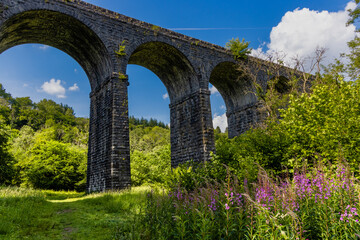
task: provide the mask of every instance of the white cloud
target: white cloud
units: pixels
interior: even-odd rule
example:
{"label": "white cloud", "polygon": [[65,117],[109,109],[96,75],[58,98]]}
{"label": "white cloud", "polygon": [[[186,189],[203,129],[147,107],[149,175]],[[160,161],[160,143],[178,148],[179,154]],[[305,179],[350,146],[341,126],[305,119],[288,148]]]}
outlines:
{"label": "white cloud", "polygon": [[223,113],[225,114],[219,116],[216,114],[214,115],[213,120],[213,127],[216,128],[219,126],[222,132],[226,132],[225,131],[228,125],[226,113]]}
{"label": "white cloud", "polygon": [[220,108],[221,109],[223,110],[227,108],[226,107],[225,105],[221,105]]}
{"label": "white cloud", "polygon": [[46,45],[42,45],[38,47],[40,48],[38,49],[44,50],[44,51],[48,49],[50,47]]}
{"label": "white cloud", "polygon": [[78,85],[77,84],[76,82],[73,86],[69,87],[68,91],[69,90],[70,91],[78,91],[79,89]]}
{"label": "white cloud", "polygon": [[168,99],[169,97],[168,93],[164,93],[166,94],[162,94],[164,95],[162,96],[164,100]]}
{"label": "white cloud", "polygon": [[53,95],[54,95],[58,98],[66,98],[66,90],[62,85],[61,80],[58,80],[52,79],[48,82],[44,82],[44,83],[41,87],[42,91],[48,94]]}
{"label": "white cloud", "polygon": [[29,85],[25,83],[23,85],[24,88],[27,88]]}
{"label": "white cloud", "polygon": [[[297,57],[301,59],[311,56],[318,47],[327,49],[324,64],[331,62],[334,58],[339,57],[339,53],[345,53],[349,51],[347,43],[354,38],[356,34],[354,25],[346,26],[346,23],[349,18],[347,9],[352,9],[356,7],[355,2],[349,2],[344,10],[336,12],[321,11],[321,12],[312,10],[305,8],[287,12],[282,18],[281,22],[277,26],[272,29],[270,36],[270,42],[265,46],[267,47],[266,54],[271,54],[275,52],[281,52],[286,53],[284,60],[289,63],[293,57]],[[263,45],[257,49],[253,50],[252,54],[259,57],[264,57]]]}
{"label": "white cloud", "polygon": [[219,92],[218,91],[214,86],[211,86],[209,90],[210,90],[211,94],[215,94]]}
{"label": "white cloud", "polygon": [[76,73],[79,71],[75,68],[74,71]]}

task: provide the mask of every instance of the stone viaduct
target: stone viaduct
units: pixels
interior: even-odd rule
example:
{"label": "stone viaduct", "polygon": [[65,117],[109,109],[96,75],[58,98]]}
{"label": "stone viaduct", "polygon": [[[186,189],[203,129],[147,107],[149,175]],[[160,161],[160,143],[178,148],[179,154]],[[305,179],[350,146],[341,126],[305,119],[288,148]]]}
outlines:
{"label": "stone viaduct", "polygon": [[[92,5],[79,0],[0,0],[0,53],[17,45],[29,43],[45,44],[60,49],[74,58],[86,72],[91,86],[90,125],[87,191],[99,191],[125,188],[131,186],[130,173],[130,163],[127,89],[129,84],[126,72],[128,64],[140,65],[154,72],[161,80],[166,87],[170,98],[171,140],[171,163],[173,167],[188,160],[203,161],[209,159],[211,151],[215,151],[210,100],[209,83],[213,84],[219,91],[224,99],[227,109],[229,136],[233,137],[242,133],[260,118],[256,110],[257,100],[253,92],[253,86],[247,74],[239,74],[233,57],[225,48],[202,41]],[[249,57],[244,63],[263,88],[266,88],[265,70],[253,71],[255,58]]]}

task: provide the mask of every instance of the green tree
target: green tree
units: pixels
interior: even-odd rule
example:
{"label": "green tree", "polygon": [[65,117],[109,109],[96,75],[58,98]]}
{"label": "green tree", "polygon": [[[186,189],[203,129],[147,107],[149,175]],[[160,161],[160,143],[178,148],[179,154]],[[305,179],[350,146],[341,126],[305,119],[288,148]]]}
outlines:
{"label": "green tree", "polygon": [[161,185],[164,183],[167,176],[171,171],[171,157],[170,144],[166,144],[168,145],[157,146],[151,151],[145,152],[134,150],[131,154],[131,174],[132,184],[135,186],[146,184],[150,184]]}
{"label": "green tree", "polygon": [[22,167],[22,172],[23,184],[37,188],[43,189],[64,190],[83,190],[85,182],[86,172],[86,152],[82,149],[67,144],[52,140],[48,141],[40,141],[35,143],[29,152],[30,154],[29,160]]}
{"label": "green tree", "polygon": [[130,133],[130,144],[131,174],[133,185],[152,184],[163,184],[167,175],[171,172],[170,130],[166,128],[157,126],[160,123],[154,120],[148,122],[144,119],[141,120],[133,118],[131,121],[135,124],[145,123],[147,125],[157,125],[153,127],[146,127],[143,125],[134,125]]}
{"label": "green tree", "polygon": [[294,165],[298,166],[300,162],[306,159],[311,160],[318,160],[334,162],[345,159],[351,166],[353,171],[358,171],[358,167],[360,162],[360,143],[358,140],[360,137],[360,125],[358,124],[360,120],[360,86],[359,81],[351,82],[341,81],[334,84],[319,85],[313,88],[312,94],[304,94],[298,98],[292,98],[287,109],[283,110],[281,120],[277,130],[282,131],[291,139],[291,145],[288,150],[288,158],[294,161]]}
{"label": "green tree", "polygon": [[161,146],[165,145],[170,144],[170,133],[169,129],[163,128],[157,126],[153,127],[144,127],[141,125],[132,130],[130,133],[130,144],[131,152],[136,151],[134,150],[149,152],[147,151],[151,151],[157,146]]}
{"label": "green tree", "polygon": [[246,59],[248,54],[252,53],[251,52],[251,48],[249,49],[248,47],[250,43],[245,41],[243,38],[241,42],[239,39],[239,38],[234,39],[234,38],[230,40],[228,41],[230,42],[226,43],[226,48],[231,51],[231,52],[233,55],[235,60]]}
{"label": "green tree", "polygon": [[[348,45],[350,48],[350,53],[346,55],[350,61],[349,68],[348,68],[350,73],[353,78],[357,78],[359,76],[360,70],[360,40],[359,35],[356,35],[356,36],[353,40],[348,43]],[[360,12],[360,8],[359,4],[360,0],[355,0],[357,7],[354,9],[349,11],[349,14],[350,18],[348,22],[348,25],[352,24],[357,23],[359,22]],[[358,29],[357,30],[358,33],[360,30]]]}
{"label": "green tree", "polygon": [[15,174],[14,164],[14,160],[10,153],[9,152],[9,139],[11,134],[11,130],[9,126],[5,125],[4,122],[0,116],[0,185],[5,184],[11,184],[14,176]]}

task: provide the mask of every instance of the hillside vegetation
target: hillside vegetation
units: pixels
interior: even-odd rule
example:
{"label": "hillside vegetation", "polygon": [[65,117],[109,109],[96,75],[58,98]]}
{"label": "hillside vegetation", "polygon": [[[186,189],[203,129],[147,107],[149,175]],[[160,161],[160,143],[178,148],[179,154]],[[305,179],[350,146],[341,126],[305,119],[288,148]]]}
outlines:
{"label": "hillside vegetation", "polygon": [[[21,239],[27,237],[34,239],[58,238],[89,239],[297,239],[360,239],[360,186],[359,182],[360,148],[360,38],[356,38],[348,44],[351,50],[345,57],[344,63],[338,60],[324,68],[320,68],[323,51],[319,51],[314,63],[318,71],[313,74],[294,74],[286,81],[274,72],[268,71],[269,83],[265,91],[253,81],[260,104],[259,110],[268,118],[240,136],[230,139],[224,134],[215,129],[216,149],[210,161],[202,163],[189,162],[170,170],[170,150],[169,129],[162,123],[152,120],[130,118],[130,129],[132,181],[135,186],[153,186],[150,192],[141,187],[139,191],[93,195],[85,195],[74,192],[56,192],[28,189],[80,190],[84,187],[86,171],[86,140],[88,124],[87,119],[76,118],[71,108],[46,100],[34,103],[28,98],[14,98],[1,87],[0,92],[0,182],[4,185],[14,185],[18,187],[1,187],[0,192],[0,238],[11,239]],[[239,70],[244,70],[242,62],[246,57],[248,43],[234,38],[227,46],[238,62]],[[358,20],[360,11],[359,7],[350,12],[350,23]]]}
{"label": "hillside vegetation", "polygon": [[[0,85],[0,184],[30,187],[38,189],[69,190],[84,191],[86,182],[87,156],[87,148],[89,119],[75,117],[73,110],[69,106],[58,104],[51,100],[44,99],[35,104],[29,97],[21,98],[14,98]],[[129,117],[130,129],[131,155],[132,181],[134,186],[145,184],[155,184],[162,183],[164,177],[170,170],[170,131],[165,124],[153,119],[148,120]]]}

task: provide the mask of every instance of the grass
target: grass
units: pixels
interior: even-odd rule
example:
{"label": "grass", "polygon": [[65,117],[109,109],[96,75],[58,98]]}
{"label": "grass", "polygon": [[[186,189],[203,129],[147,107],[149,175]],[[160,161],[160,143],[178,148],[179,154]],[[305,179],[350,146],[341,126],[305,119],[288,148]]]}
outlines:
{"label": "grass", "polygon": [[229,174],[226,181],[201,185],[190,191],[179,187],[164,195],[156,194],[150,194],[142,214],[133,222],[134,230],[123,228],[123,239],[139,239],[143,240],[162,239],[189,239],[193,240],[216,239],[297,239],[301,240],[312,239],[360,239],[360,201],[359,182],[347,166],[340,163],[328,168],[320,164],[312,169],[297,171],[294,175],[284,179],[272,178],[263,170],[259,171],[258,180],[250,185],[244,182],[244,186]]}
{"label": "grass", "polygon": [[0,190],[0,239],[90,239],[117,239],[116,235],[120,226],[128,222],[142,207],[145,204],[146,194],[151,189],[147,187],[139,187],[124,191],[93,194],[85,195],[84,193],[70,192],[61,192],[38,190],[10,187],[2,187]]}

